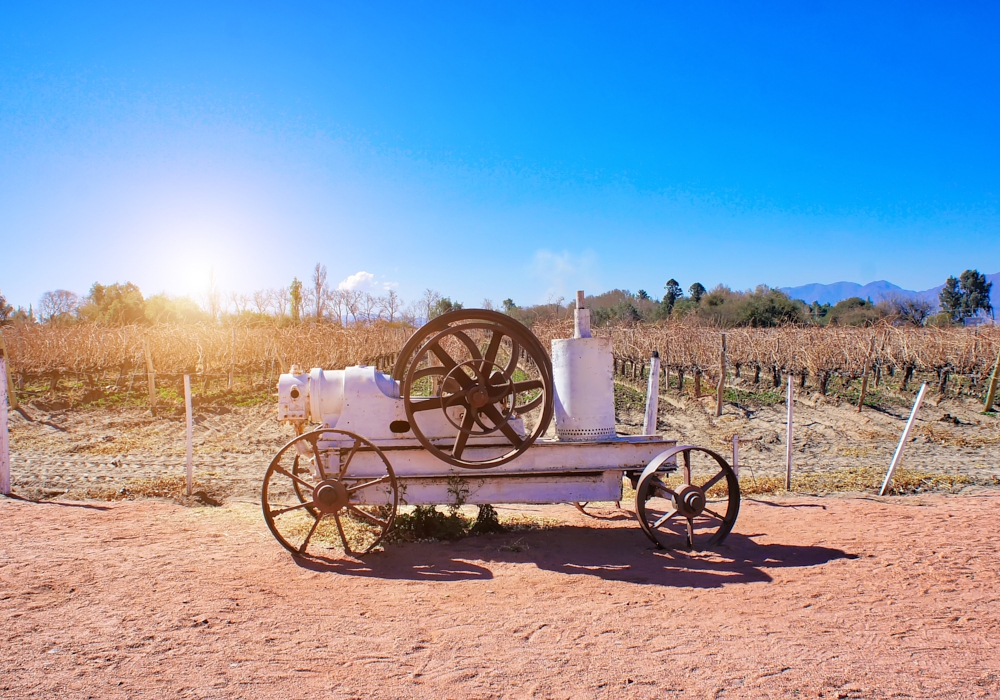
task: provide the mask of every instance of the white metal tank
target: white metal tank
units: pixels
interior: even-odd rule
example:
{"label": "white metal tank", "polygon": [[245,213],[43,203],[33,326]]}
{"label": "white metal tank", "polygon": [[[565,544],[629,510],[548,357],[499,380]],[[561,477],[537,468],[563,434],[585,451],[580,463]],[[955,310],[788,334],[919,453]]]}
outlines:
{"label": "white metal tank", "polygon": [[561,440],[575,442],[608,439],[616,436],[615,423],[612,344],[609,338],[591,338],[588,309],[583,308],[583,291],[577,293],[574,338],[552,340],[552,358],[554,393],[555,436]]}

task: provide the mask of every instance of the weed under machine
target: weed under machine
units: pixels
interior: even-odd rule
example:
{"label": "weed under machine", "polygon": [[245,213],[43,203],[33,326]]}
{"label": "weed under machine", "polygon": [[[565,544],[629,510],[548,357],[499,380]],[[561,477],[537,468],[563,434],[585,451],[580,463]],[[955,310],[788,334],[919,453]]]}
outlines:
{"label": "weed under machine", "polygon": [[[738,478],[724,458],[709,449],[687,445],[656,435],[626,436],[616,434],[611,340],[591,336],[589,315],[579,292],[573,338],[552,340],[551,358],[531,331],[509,316],[489,310],[457,310],[435,318],[416,331],[401,349],[390,376],[367,366],[282,374],[278,384],[278,419],[293,423],[299,433],[274,456],[264,476],[261,504],[267,525],[279,543],[295,555],[312,556],[327,548],[342,548],[347,555],[367,554],[391,532],[399,505],[539,503],[572,503],[621,500],[626,477],[635,489],[635,514],[644,532],[659,547],[682,544],[694,548],[720,543],[732,530],[740,506]],[[309,422],[321,427],[306,432]]]}

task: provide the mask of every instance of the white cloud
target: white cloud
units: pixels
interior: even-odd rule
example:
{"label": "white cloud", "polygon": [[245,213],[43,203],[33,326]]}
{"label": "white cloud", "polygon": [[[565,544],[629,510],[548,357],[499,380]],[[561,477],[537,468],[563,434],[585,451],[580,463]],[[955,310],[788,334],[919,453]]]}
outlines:
{"label": "white cloud", "polygon": [[531,265],[531,270],[535,279],[542,287],[535,292],[542,292],[543,300],[551,303],[561,297],[565,300],[571,299],[577,289],[592,290],[597,291],[597,279],[598,257],[592,250],[586,250],[579,253],[564,251],[557,253],[543,248],[535,251]]}
{"label": "white cloud", "polygon": [[349,276],[338,284],[337,290],[351,290],[371,286],[374,276],[373,274],[365,271],[359,271]]}
{"label": "white cloud", "polygon": [[387,291],[393,289],[397,289],[400,283],[397,282],[382,282],[383,289]]}

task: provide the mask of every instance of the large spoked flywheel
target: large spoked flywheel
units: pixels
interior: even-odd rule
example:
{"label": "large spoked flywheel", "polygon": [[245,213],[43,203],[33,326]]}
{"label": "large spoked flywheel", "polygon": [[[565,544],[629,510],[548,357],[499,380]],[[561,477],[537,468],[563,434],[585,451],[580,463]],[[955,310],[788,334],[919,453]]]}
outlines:
{"label": "large spoked flywheel", "polygon": [[[425,448],[446,463],[465,468],[489,468],[509,462],[521,454],[547,429],[553,415],[553,391],[551,361],[537,338],[524,326],[508,316],[494,311],[476,309],[449,312],[425,324],[405,344],[393,369],[393,378],[401,382],[400,389],[411,430]],[[442,427],[451,438],[441,439]]]}

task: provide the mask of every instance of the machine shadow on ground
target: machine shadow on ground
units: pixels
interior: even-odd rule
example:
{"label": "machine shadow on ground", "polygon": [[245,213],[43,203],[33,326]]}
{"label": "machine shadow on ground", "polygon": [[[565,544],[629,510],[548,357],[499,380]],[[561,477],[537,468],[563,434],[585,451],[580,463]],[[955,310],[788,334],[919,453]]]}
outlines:
{"label": "machine shadow on ground", "polygon": [[715,588],[730,584],[764,583],[772,581],[768,569],[817,566],[841,559],[857,559],[856,555],[828,547],[779,544],[757,544],[753,535],[731,534],[724,543],[709,550],[657,549],[635,528],[607,527],[560,526],[549,529],[472,537],[454,542],[430,542],[391,544],[382,552],[373,553],[361,559],[327,557],[295,558],[299,566],[314,571],[386,579],[432,581],[491,580],[495,574],[490,564],[530,564],[542,569],[574,576],[593,576],[604,580],[670,587]]}

